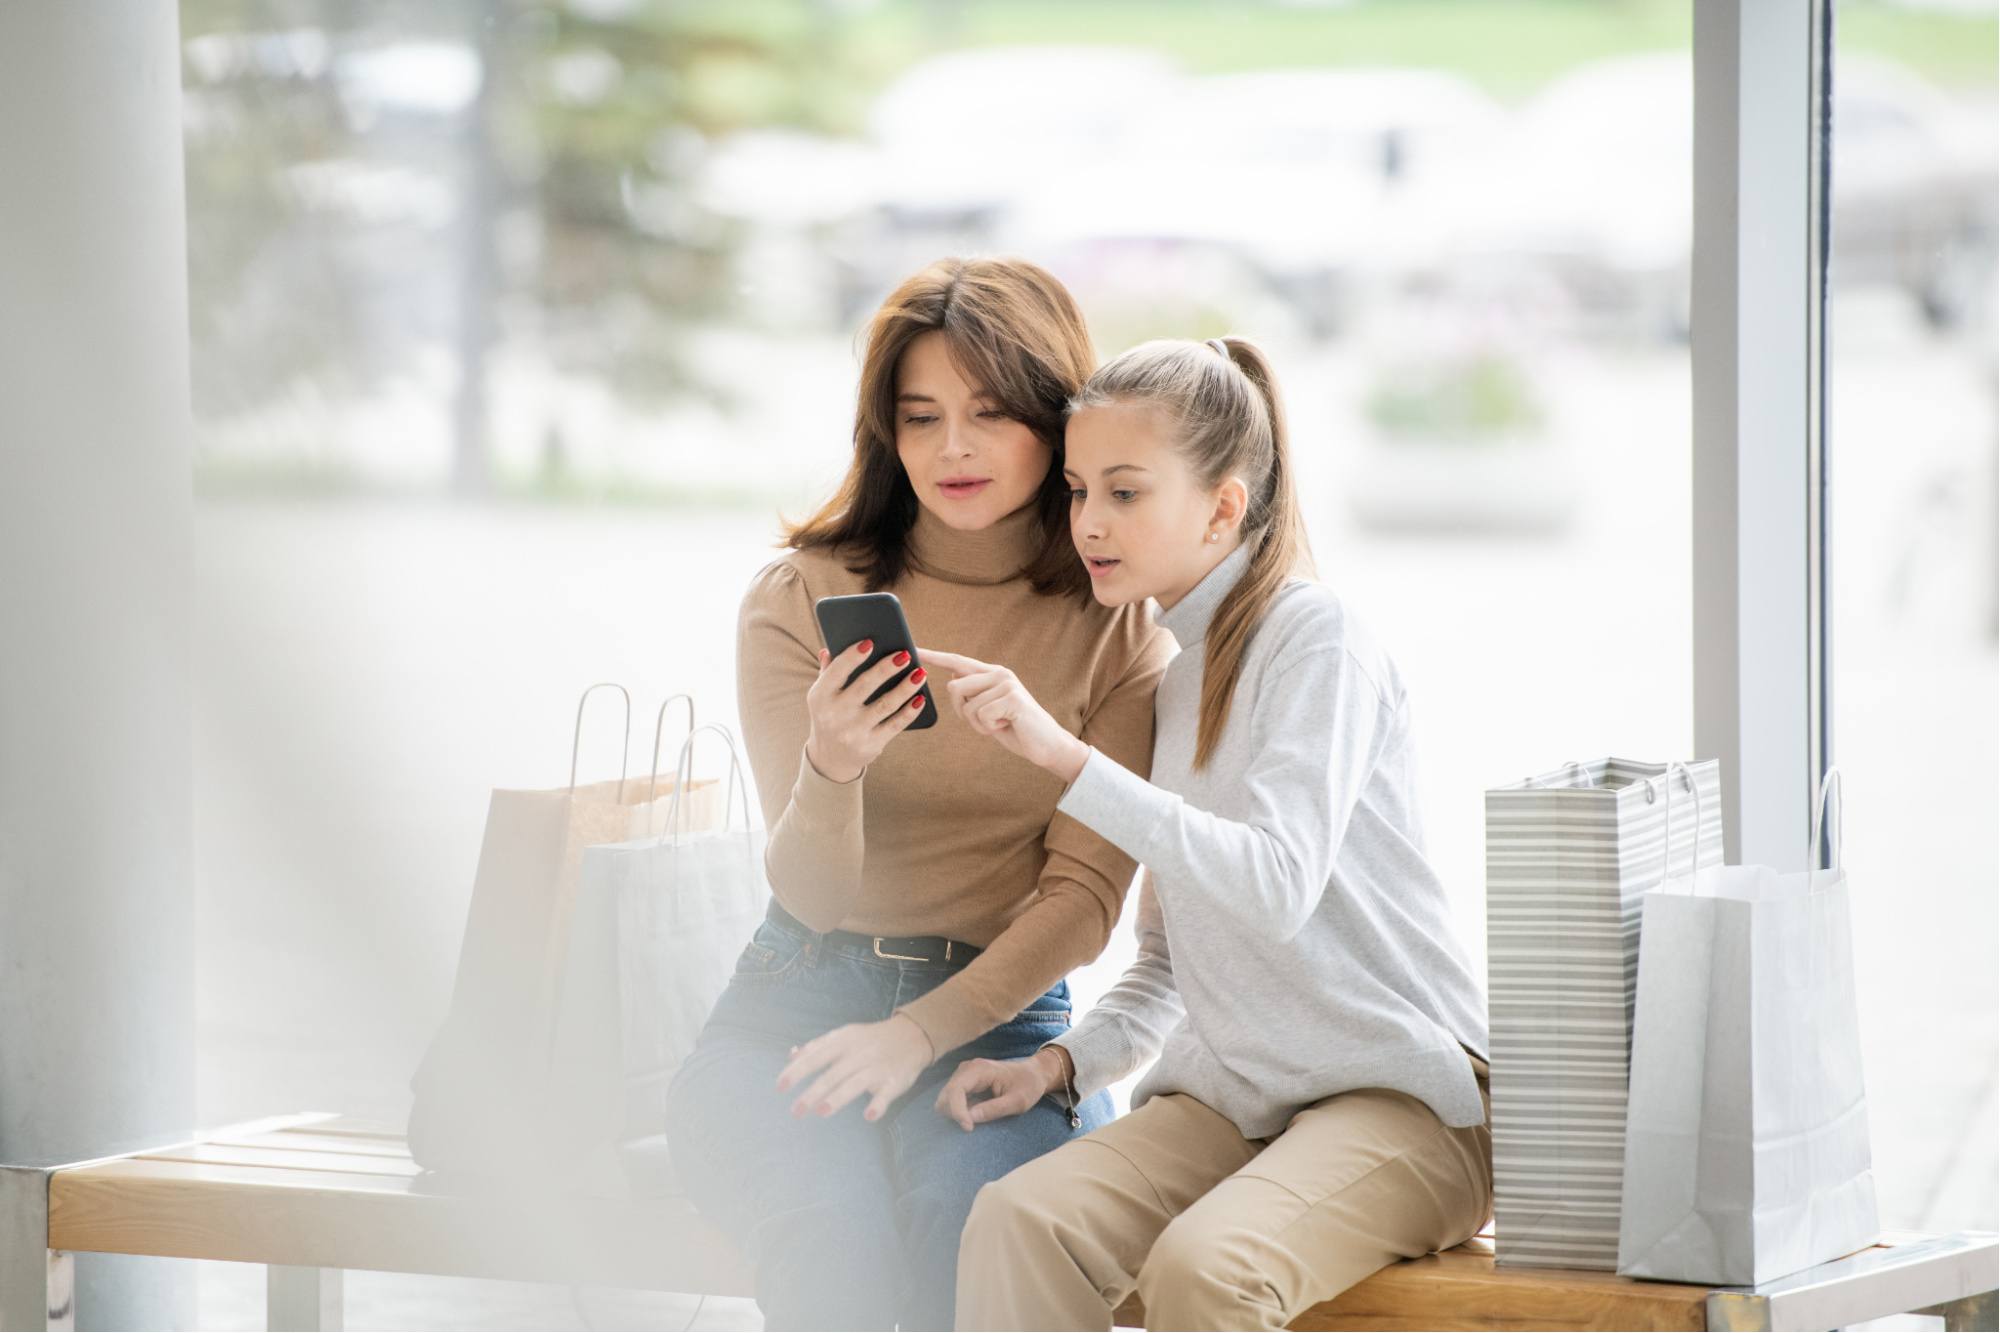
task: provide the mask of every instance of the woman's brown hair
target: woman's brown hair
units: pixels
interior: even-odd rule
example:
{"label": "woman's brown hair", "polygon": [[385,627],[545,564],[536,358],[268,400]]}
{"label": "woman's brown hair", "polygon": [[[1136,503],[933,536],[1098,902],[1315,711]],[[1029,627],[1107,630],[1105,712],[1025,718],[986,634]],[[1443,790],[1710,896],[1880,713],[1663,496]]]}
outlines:
{"label": "woman's brown hair", "polygon": [[1232,337],[1202,342],[1159,340],[1141,344],[1117,357],[1093,374],[1071,403],[1071,412],[1118,402],[1147,403],[1159,409],[1175,433],[1176,447],[1204,486],[1217,487],[1230,475],[1241,477],[1249,493],[1241,528],[1242,541],[1254,551],[1247,570],[1218,612],[1205,638],[1204,672],[1194,768],[1204,767],[1227,723],[1246,648],[1274,598],[1292,576],[1315,572],[1290,457],[1286,423],[1274,373],[1262,350],[1248,340]]}
{"label": "woman's brown hair", "polygon": [[836,493],[815,515],[788,528],[782,544],[792,549],[841,549],[859,561],[849,567],[874,591],[898,581],[908,566],[908,538],[920,505],[897,452],[895,434],[897,374],[902,355],[915,338],[932,331],[942,333],[959,372],[1052,449],[1053,461],[1035,502],[1045,542],[1025,572],[1037,593],[1089,596],[1089,581],[1068,532],[1069,489],[1062,475],[1061,452],[1066,403],[1090,374],[1095,358],[1086,327],[1071,295],[1051,273],[1025,260],[1006,258],[939,259],[901,284],[876,311],[867,330],[854,427],[854,460]]}

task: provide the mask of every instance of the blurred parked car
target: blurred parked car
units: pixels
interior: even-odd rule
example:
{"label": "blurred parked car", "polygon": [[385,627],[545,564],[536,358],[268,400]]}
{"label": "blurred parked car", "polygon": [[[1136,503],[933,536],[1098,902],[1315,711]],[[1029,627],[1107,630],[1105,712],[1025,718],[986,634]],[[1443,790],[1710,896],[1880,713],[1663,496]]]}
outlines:
{"label": "blurred parked car", "polygon": [[1957,327],[1992,284],[1996,236],[1997,136],[1989,99],[1962,110],[1909,71],[1882,61],[1842,60],[1835,73],[1832,182],[1833,209],[1832,282],[1850,285],[1891,283],[1909,293],[1933,328]]}
{"label": "blurred parked car", "polygon": [[[1125,151],[1134,108],[1157,105],[1179,77],[1173,62],[1155,52],[1107,46],[1007,46],[954,51],[927,59],[901,75],[877,98],[869,114],[869,142],[878,154],[878,188],[873,204],[844,231],[839,249],[855,264],[850,316],[858,318],[900,278],[940,255],[994,249],[1001,214],[1053,173],[1117,161]],[[1020,251],[1024,244],[1009,235],[1006,248]]]}
{"label": "blurred parked car", "polygon": [[1067,170],[1034,176],[1000,222],[1016,243],[1054,252],[1141,255],[1229,252],[1259,290],[1215,294],[1213,301],[1239,322],[1272,298],[1289,308],[1289,321],[1315,337],[1332,337],[1347,325],[1383,255],[1385,222],[1398,195],[1432,174],[1449,174],[1457,163],[1474,158],[1502,118],[1497,105],[1463,79],[1434,71],[1384,68],[1269,71],[1191,78],[1163,88],[1158,102],[1129,107],[1117,154],[1069,154]]}
{"label": "blurred parked car", "polygon": [[[1469,300],[1503,300],[1548,322],[1587,332],[1617,330],[1684,338],[1688,330],[1688,283],[1692,236],[1692,70],[1686,53],[1661,53],[1599,62],[1556,80],[1524,106],[1498,149],[1485,164],[1412,193],[1397,229],[1417,283],[1459,291]],[[1971,134],[1944,99],[1907,72],[1878,61],[1846,58],[1835,71],[1833,282],[1857,284],[1891,282],[1908,292],[1935,325],[1954,321],[1993,251],[1996,177],[1991,126]]]}

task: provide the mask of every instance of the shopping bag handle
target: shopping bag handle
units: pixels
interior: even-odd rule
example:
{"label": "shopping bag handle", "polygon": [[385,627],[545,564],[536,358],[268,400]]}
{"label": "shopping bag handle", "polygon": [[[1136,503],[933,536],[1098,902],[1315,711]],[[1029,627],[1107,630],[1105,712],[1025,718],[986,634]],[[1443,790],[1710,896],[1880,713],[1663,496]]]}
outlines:
{"label": "shopping bag handle", "polygon": [[751,823],[747,787],[743,774],[744,764],[733,732],[724,725],[711,723],[692,729],[683,743],[676,769],[676,785],[671,797],[665,829],[660,836],[659,843],[663,846],[671,836],[677,846],[680,836],[684,831],[683,798],[692,780],[692,752],[695,741],[702,733],[713,732],[723,737],[729,746],[730,758],[729,788],[724,809],[724,828],[728,826],[730,812],[737,796],[741,794],[746,830]]}
{"label": "shopping bag handle", "polygon": [[1685,781],[1688,790],[1693,795],[1695,808],[1694,835],[1691,841],[1689,875],[1692,886],[1692,877],[1699,873],[1701,831],[1702,827],[1702,800],[1700,791],[1686,765],[1677,761],[1669,762],[1664,778],[1665,788],[1665,832],[1662,856],[1663,867],[1662,884],[1666,882],[1672,844],[1674,807],[1672,777],[1677,770]]}
{"label": "shopping bag handle", "polygon": [[[1559,773],[1544,780],[1540,780],[1535,784],[1544,787],[1562,785],[1569,780],[1571,770],[1575,770],[1581,779],[1580,786],[1588,788],[1591,784],[1591,767],[1581,761],[1569,760],[1562,765]],[[1580,784],[1570,783],[1574,787]]]}
{"label": "shopping bag handle", "polygon": [[684,702],[686,706],[688,735],[692,734],[696,726],[696,710],[693,695],[686,693],[678,693],[668,697],[662,704],[656,717],[655,739],[652,754],[647,801],[649,826],[650,831],[651,806],[657,795],[657,776],[667,710],[676,702]]}
{"label": "shopping bag handle", "polygon": [[1840,769],[1830,766],[1822,778],[1816,797],[1808,859],[1809,877],[1819,871],[1820,851],[1830,795],[1836,796],[1833,806],[1835,817],[1832,824],[1832,842],[1827,870],[1836,871],[1841,868],[1844,815],[1844,794],[1842,790]]}
{"label": "shopping bag handle", "polygon": [[582,725],[585,709],[589,698],[595,691],[608,688],[617,690],[624,699],[624,743],[621,747],[621,769],[617,799],[622,804],[629,763],[631,704],[630,694],[623,686],[612,682],[601,682],[587,688],[580,697],[573,734],[572,760],[568,790],[572,797],[576,785]]}

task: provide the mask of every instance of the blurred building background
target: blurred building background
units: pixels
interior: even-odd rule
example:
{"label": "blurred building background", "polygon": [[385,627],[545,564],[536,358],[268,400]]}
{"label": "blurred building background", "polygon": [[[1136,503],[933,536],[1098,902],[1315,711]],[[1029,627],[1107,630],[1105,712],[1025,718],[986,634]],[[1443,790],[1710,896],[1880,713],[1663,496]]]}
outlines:
{"label": "blurred building background", "polygon": [[[1690,0],[1310,0],[1214,6],[1190,0],[566,0],[182,0],[197,483],[196,803],[201,1117],[209,1123],[311,1107],[403,1119],[410,1075],[448,997],[489,788],[559,785],[576,693],[608,677],[652,702],[691,689],[707,718],[732,720],[735,604],[778,532],[840,476],[849,447],[859,324],[898,278],[944,252],[1021,253],[1070,283],[1106,356],[1145,336],[1244,333],[1269,346],[1284,376],[1321,572],[1375,620],[1410,677],[1423,737],[1431,841],[1474,956],[1484,958],[1482,789],[1594,753],[1665,759],[1690,753],[1689,327]],[[1829,357],[1833,749],[1845,773],[1868,1074],[1885,1225],[1930,1229],[1996,1227],[1996,692],[1996,5],[1838,0]],[[742,1304],[354,1273],[347,1294],[351,1326],[756,1325]],[[256,1327],[262,1275],[204,1265],[202,1323]],[[1130,957],[1124,934],[1076,988],[1086,1004]],[[597,775],[618,769],[616,723],[602,721],[584,750]]]}

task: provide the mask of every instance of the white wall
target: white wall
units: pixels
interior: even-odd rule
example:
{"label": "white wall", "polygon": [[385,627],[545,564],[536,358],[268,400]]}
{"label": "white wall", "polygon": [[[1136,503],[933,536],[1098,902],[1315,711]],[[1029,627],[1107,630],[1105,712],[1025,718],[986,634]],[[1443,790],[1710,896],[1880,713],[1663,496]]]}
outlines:
{"label": "white wall", "polygon": [[[191,527],[186,277],[177,9],[171,0],[9,0],[0,6],[0,1160],[81,1157],[136,1140],[171,1140],[192,1128],[194,1095],[188,611]],[[78,1327],[162,1327],[189,1321],[185,1264],[87,1255],[77,1262]]]}

